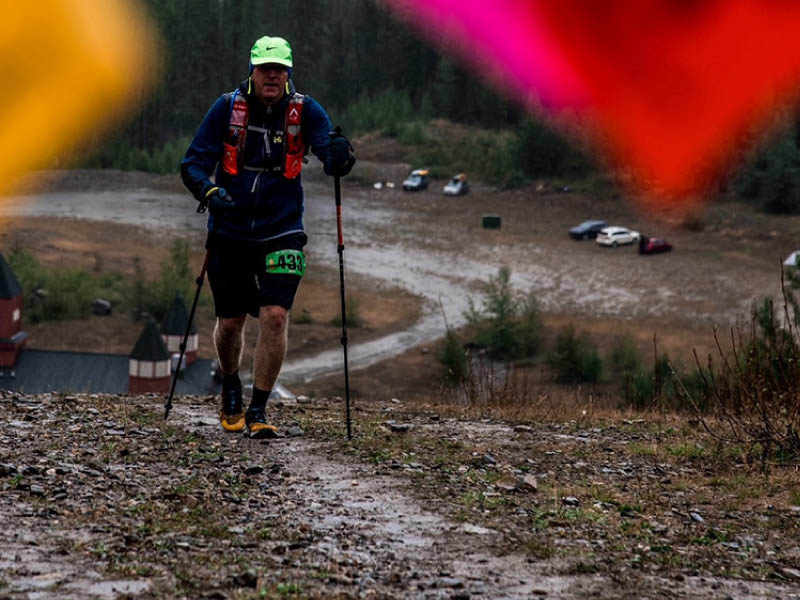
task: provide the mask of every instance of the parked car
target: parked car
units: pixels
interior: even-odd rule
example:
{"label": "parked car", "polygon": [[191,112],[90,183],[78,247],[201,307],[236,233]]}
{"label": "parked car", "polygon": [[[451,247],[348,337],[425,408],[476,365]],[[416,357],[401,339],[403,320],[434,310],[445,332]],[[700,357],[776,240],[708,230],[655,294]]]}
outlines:
{"label": "parked car", "polygon": [[789,254],[787,258],[784,260],[783,265],[788,266],[796,267],[796,266],[800,265],[800,262],[798,262],[798,257],[800,257],[800,250],[795,250]]}
{"label": "parked car", "polygon": [[442,192],[446,195],[455,196],[467,194],[469,190],[469,184],[464,173],[455,175],[444,187]]}
{"label": "parked car", "polygon": [[569,230],[569,236],[574,239],[579,240],[583,240],[596,238],[599,232],[604,228],[608,226],[606,222],[601,220],[587,220],[574,227]]}
{"label": "parked car", "polygon": [[428,188],[429,182],[429,170],[425,169],[414,169],[403,183],[403,191],[420,191]]}
{"label": "parked car", "polygon": [[672,251],[672,245],[665,240],[658,238],[646,236],[640,236],[639,243],[639,254],[652,254]]}
{"label": "parked car", "polygon": [[631,244],[639,241],[640,234],[637,232],[624,227],[615,226],[611,226],[602,229],[598,234],[595,241],[600,245],[615,247],[620,245]]}

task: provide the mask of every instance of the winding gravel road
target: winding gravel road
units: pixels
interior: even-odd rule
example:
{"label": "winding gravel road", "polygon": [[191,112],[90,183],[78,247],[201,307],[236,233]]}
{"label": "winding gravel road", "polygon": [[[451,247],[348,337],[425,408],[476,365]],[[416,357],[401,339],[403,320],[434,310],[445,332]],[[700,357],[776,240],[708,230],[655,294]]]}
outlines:
{"label": "winding gravel road", "polygon": [[[344,185],[345,276],[357,274],[372,278],[377,285],[400,286],[424,298],[424,310],[418,322],[407,330],[349,348],[351,368],[362,368],[441,337],[445,332],[442,307],[451,326],[461,326],[470,297],[479,298],[480,287],[504,265],[511,268],[514,288],[533,291],[543,311],[618,317],[626,319],[657,316],[707,323],[732,323],[748,311],[753,300],[763,294],[780,292],[774,264],[792,249],[791,237],[776,235],[738,246],[726,235],[722,216],[716,233],[695,233],[673,227],[667,232],[677,249],[668,255],[641,257],[631,247],[600,249],[594,243],[570,241],[565,232],[570,225],[591,216],[625,220],[625,224],[650,233],[669,228],[662,223],[644,218],[629,208],[606,204],[584,197],[554,194],[537,196],[501,193],[476,184],[470,196],[446,199],[433,188],[418,194],[360,186]],[[202,234],[206,220],[192,210],[193,200],[186,194],[143,189],[53,193],[7,198],[0,207],[0,216],[59,216],[103,221]],[[311,240],[307,249],[310,264],[322,264],[338,271],[334,205],[329,184],[312,175],[306,185],[306,226]],[[341,370],[341,349],[336,349],[285,364],[280,379],[287,386]],[[481,215],[489,212],[503,216],[503,228],[498,230],[481,229]]]}

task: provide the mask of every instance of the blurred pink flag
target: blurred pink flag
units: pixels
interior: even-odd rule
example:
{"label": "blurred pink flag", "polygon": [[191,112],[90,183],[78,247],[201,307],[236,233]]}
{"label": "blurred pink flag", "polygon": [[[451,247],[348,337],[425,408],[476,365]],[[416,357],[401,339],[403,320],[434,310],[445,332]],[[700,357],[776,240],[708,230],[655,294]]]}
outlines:
{"label": "blurred pink flag", "polygon": [[603,150],[614,163],[632,168],[644,182],[676,198],[701,188],[709,178],[724,168],[744,139],[752,140],[752,134],[778,106],[785,105],[796,96],[800,79],[800,3],[783,0],[650,0],[595,2],[580,0],[503,0],[466,2],[457,0],[384,0],[398,16],[419,26],[428,37],[491,76],[504,91],[530,106],[538,105],[552,115],[569,109],[587,120],[603,143]]}

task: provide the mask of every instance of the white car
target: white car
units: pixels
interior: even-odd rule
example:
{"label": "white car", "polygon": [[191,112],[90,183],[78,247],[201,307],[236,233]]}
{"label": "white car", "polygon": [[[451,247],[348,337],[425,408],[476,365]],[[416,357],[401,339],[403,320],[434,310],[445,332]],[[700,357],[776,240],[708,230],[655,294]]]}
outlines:
{"label": "white car", "polygon": [[454,176],[443,188],[443,194],[446,195],[455,196],[467,194],[469,190],[469,184],[466,179],[466,175],[462,173]]}
{"label": "white car", "polygon": [[601,229],[596,238],[597,245],[616,247],[620,245],[637,243],[640,237],[640,233],[623,227],[615,226],[612,226]]}
{"label": "white car", "polygon": [[420,191],[428,188],[429,181],[428,177],[429,175],[429,169],[416,169],[411,172],[409,176],[403,183],[402,189],[405,191]]}

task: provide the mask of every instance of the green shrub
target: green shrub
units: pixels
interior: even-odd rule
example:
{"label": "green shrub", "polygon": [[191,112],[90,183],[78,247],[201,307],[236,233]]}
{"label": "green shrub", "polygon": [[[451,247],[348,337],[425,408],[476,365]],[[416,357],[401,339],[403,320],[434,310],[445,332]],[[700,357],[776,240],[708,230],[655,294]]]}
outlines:
{"label": "green shrub", "polygon": [[473,342],[486,348],[490,358],[498,360],[513,360],[531,356],[537,351],[541,337],[541,319],[537,303],[533,295],[521,296],[514,292],[510,284],[510,268],[501,267],[496,277],[492,277],[484,288],[482,305],[478,309],[470,297],[468,311],[464,314],[474,331]]}
{"label": "green shrub", "polygon": [[515,157],[516,165],[525,176],[530,178],[545,177],[555,177],[567,175],[578,175],[585,174],[591,170],[587,159],[573,144],[549,126],[536,119],[527,119],[517,130],[517,135],[509,150],[509,155]]}
{"label": "green shrub", "polygon": [[146,282],[140,257],[133,257],[134,267],[134,274],[130,284],[130,297],[132,305],[132,315],[135,320],[140,320],[147,315],[149,299],[148,286]]}
{"label": "green shrub", "polygon": [[134,258],[134,276],[126,279],[121,273],[102,271],[101,260],[91,273],[82,269],[49,268],[44,266],[27,250],[16,248],[9,253],[8,261],[23,289],[25,316],[33,322],[85,318],[91,314],[91,303],[96,298],[107,299],[116,309],[131,310],[136,320],[150,314],[158,321],[163,319],[176,295],[180,294],[185,298],[192,298],[196,289],[195,276],[190,272],[189,259],[190,248],[187,240],[177,239],[173,244],[169,256],[162,261],[160,278],[154,281],[146,281],[139,258]]}
{"label": "green shrub", "polygon": [[471,177],[475,177],[489,183],[505,187],[512,187],[523,184],[527,181],[510,154],[510,147],[515,135],[499,131],[471,133],[469,138],[457,137],[453,138],[432,136],[425,133],[424,124],[419,124],[422,128],[421,132],[413,130],[399,138],[412,146],[406,154],[405,160],[411,164],[422,165],[430,169],[433,177],[449,177],[458,172],[465,172]]}
{"label": "green shrub", "polygon": [[[360,301],[355,297],[347,297],[345,309],[345,314],[348,328],[350,327],[357,328],[363,326],[363,321],[360,312]],[[331,319],[331,325],[338,327],[342,326],[341,310],[340,313]]]}
{"label": "green shrub", "polygon": [[180,170],[180,163],[184,156],[191,141],[189,137],[180,137],[169,141],[152,153],[149,171],[161,174],[178,173]]}
{"label": "green shrub", "polygon": [[632,336],[628,335],[624,335],[615,339],[612,343],[610,351],[607,359],[608,369],[611,375],[617,379],[622,379],[634,376],[641,368],[641,361],[640,352]]}
{"label": "green shrub", "polygon": [[788,213],[793,214],[800,212],[800,153],[794,135],[782,137],[774,147],[771,155],[763,186],[763,192],[762,207],[766,212],[782,214]]}
{"label": "green shrub", "polygon": [[433,177],[448,177],[457,172],[465,172],[488,183],[507,188],[518,187],[537,177],[571,177],[588,174],[592,168],[584,155],[553,130],[537,121],[529,120],[513,131],[495,130],[471,130],[468,134],[440,135],[431,132],[436,126],[432,124],[426,111],[415,111],[406,93],[390,89],[376,96],[363,98],[349,108],[341,120],[347,123],[351,135],[369,131],[379,131],[409,146],[405,161],[415,165],[423,165],[430,169]]}
{"label": "green shrub", "polygon": [[586,332],[577,332],[571,324],[557,335],[554,350],[547,356],[547,364],[554,371],[557,381],[564,383],[596,383],[601,379],[603,365],[595,343]]}
{"label": "green shrub", "polygon": [[406,144],[417,145],[422,145],[428,142],[428,137],[426,133],[424,124],[419,121],[411,121],[413,122],[404,123],[400,125],[397,135],[398,142],[399,141]]}
{"label": "green shrub", "polygon": [[631,385],[626,390],[623,406],[627,407],[631,406],[639,410],[651,407],[656,396],[654,379],[651,373],[644,371],[637,371],[631,378]]}
{"label": "green shrub", "polygon": [[742,169],[735,186],[739,194],[758,203],[765,212],[783,214],[795,214],[800,212],[800,150],[795,130],[797,125],[789,123],[763,146],[753,157],[748,166]]}
{"label": "green shrub", "polygon": [[409,97],[406,92],[391,88],[373,96],[364,95],[354,103],[350,104],[340,117],[341,122],[347,123],[349,136],[360,133],[375,131],[381,131],[392,138],[399,134],[401,125],[420,117],[419,113],[415,111]]}
{"label": "green shrub", "polygon": [[445,340],[438,353],[437,357],[440,363],[444,367],[445,373],[445,378],[452,383],[458,383],[462,381],[466,378],[468,371],[468,360],[463,344],[456,334],[448,329]]}
{"label": "green shrub", "polygon": [[129,304],[130,300],[128,296],[129,285],[124,276],[118,272],[107,272],[103,271],[94,275],[97,284],[96,295],[101,298],[108,300],[114,306],[119,306]]}
{"label": "green shrub", "polygon": [[[682,373],[678,372],[673,376],[671,389],[674,394],[673,405],[675,409],[683,411],[696,409],[705,412],[709,409],[708,399],[704,394],[706,387],[706,378],[707,374],[705,369],[697,368],[687,373]],[[688,398],[695,398],[696,402],[693,405]]]}
{"label": "green shrub", "polygon": [[[626,405],[639,409],[646,409],[658,407],[673,410],[682,410],[687,407],[680,392],[680,384],[675,377],[682,378],[677,372],[673,375],[673,369],[669,357],[665,354],[660,354],[656,359],[651,368],[647,370],[640,370],[632,377],[633,384],[629,394],[625,398]],[[694,387],[695,382],[691,377],[683,377],[684,383]]]}
{"label": "green shrub", "polygon": [[630,398],[634,391],[635,379],[642,368],[640,353],[632,336],[626,335],[615,339],[612,343],[610,351],[606,359],[607,371],[613,381],[623,392],[626,402],[630,402]]}
{"label": "green shrub", "polygon": [[140,318],[150,314],[158,323],[164,318],[176,295],[180,294],[184,299],[193,298],[196,288],[195,277],[191,272],[189,263],[190,247],[188,241],[178,238],[173,242],[169,256],[160,263],[160,278],[154,282],[146,282],[137,260],[137,271],[131,283],[131,296],[134,300],[134,318]]}
{"label": "green shrub", "polygon": [[58,320],[87,317],[91,312],[91,302],[96,296],[96,291],[98,287],[96,279],[86,272],[79,269],[55,269],[50,272],[46,289],[47,293],[43,307],[43,320]]}
{"label": "green shrub", "polygon": [[686,400],[683,390],[689,391],[693,397],[702,392],[703,375],[697,370],[686,373],[682,373],[674,367],[666,354],[657,355],[655,362],[648,366],[643,365],[642,356],[631,335],[615,338],[605,362],[607,373],[622,392],[623,399],[620,405],[640,409],[659,408],[682,411],[690,407]]}
{"label": "green shrub", "polygon": [[295,313],[291,313],[291,317],[292,323],[297,324],[309,324],[313,323],[313,319],[310,313],[304,308],[299,314]]}
{"label": "green shrub", "polygon": [[185,136],[170,140],[158,147],[151,150],[133,146],[123,138],[104,140],[92,151],[78,161],[78,166],[88,168],[113,168],[123,170],[135,170],[162,174],[177,173],[180,168],[180,163],[190,143],[190,138]]}
{"label": "green shrub", "polygon": [[22,288],[23,293],[26,297],[34,293],[37,289],[42,288],[46,285],[47,276],[47,271],[31,253],[19,247],[15,247],[9,252],[7,260],[10,266]]}
{"label": "green shrub", "polygon": [[91,302],[98,297],[103,297],[114,303],[119,302],[125,295],[123,278],[116,274],[94,274],[81,269],[50,268],[43,266],[29,251],[15,247],[9,254],[8,261],[22,288],[25,317],[34,323],[43,321],[85,318],[91,313]]}

